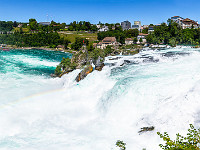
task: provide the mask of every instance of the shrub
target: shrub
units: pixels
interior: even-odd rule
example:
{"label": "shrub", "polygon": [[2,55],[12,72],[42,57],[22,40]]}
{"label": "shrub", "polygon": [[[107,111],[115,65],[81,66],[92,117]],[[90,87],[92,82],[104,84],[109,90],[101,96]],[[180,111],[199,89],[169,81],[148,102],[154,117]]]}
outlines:
{"label": "shrub", "polygon": [[177,135],[176,133],[176,140],[171,140],[171,139],[167,133],[166,131],[164,134],[162,134],[159,132],[157,133],[160,137],[161,138],[166,142],[165,145],[161,144],[159,145],[162,149],[167,150],[200,150],[199,146],[200,142],[200,129],[196,130],[192,124],[190,124],[190,129],[188,129],[188,132],[186,137],[182,136],[178,133]]}
{"label": "shrub", "polygon": [[126,143],[125,143],[122,141],[118,140],[116,143],[116,146],[120,148],[120,150],[125,150],[126,148]]}

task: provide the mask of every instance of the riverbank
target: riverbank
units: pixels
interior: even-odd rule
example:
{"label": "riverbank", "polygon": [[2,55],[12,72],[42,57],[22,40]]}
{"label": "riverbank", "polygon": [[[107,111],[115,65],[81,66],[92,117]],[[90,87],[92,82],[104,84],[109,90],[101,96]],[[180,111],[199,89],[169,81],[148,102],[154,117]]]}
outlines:
{"label": "riverbank", "polygon": [[35,50],[33,49],[41,50],[56,51],[58,51],[65,52],[74,54],[78,51],[75,51],[67,49],[62,49],[54,48],[40,47],[21,47],[11,46],[7,46],[5,47],[1,47],[0,50],[8,49],[9,50],[14,49],[21,50],[19,49],[28,50]]}

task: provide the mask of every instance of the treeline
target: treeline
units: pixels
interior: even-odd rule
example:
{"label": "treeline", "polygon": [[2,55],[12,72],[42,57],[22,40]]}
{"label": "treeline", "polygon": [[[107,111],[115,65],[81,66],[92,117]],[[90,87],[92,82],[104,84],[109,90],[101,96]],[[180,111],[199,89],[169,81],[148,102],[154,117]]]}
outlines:
{"label": "treeline", "polygon": [[93,31],[94,32],[98,30],[97,26],[95,25],[93,25],[89,22],[82,21],[78,22],[74,21],[75,22],[71,22],[68,27],[68,30],[71,31]]}
{"label": "treeline", "polygon": [[0,31],[3,32],[7,32],[13,30],[13,26],[16,25],[16,21],[14,25],[14,22],[10,21],[5,22],[7,21],[0,21]]}
{"label": "treeline", "polygon": [[0,43],[2,44],[15,45],[19,47],[34,47],[49,46],[50,48],[54,48],[58,46],[59,45],[63,45],[67,48],[68,43],[70,43],[70,41],[60,37],[58,33],[56,32],[52,32],[48,33],[44,32],[25,34],[20,33],[18,32],[13,33],[15,34],[5,35],[6,34],[0,35]]}
{"label": "treeline", "polygon": [[171,22],[168,26],[164,23],[163,23],[159,26],[154,26],[154,31],[153,33],[148,35],[147,38],[147,42],[151,44],[169,44],[173,46],[174,46],[177,44],[182,44],[195,45],[199,45],[200,41],[200,29],[182,29],[177,23],[173,22]]}
{"label": "treeline", "polygon": [[121,43],[122,44],[126,43],[125,42],[125,39],[128,38],[132,38],[136,37],[135,38],[139,35],[139,31],[136,29],[131,29],[123,31],[122,30],[120,27],[119,30],[115,30],[117,29],[111,31],[101,32],[100,32],[96,35],[98,35],[98,40],[100,41],[104,39],[106,37],[116,37],[117,41]]}
{"label": "treeline", "polygon": [[37,19],[29,19],[29,25],[28,23],[27,28],[30,29],[28,30],[32,32],[35,31],[41,31],[48,32],[57,31],[64,30],[66,26],[66,23],[57,23],[54,21],[50,21],[52,22],[48,25],[39,24],[36,20]]}

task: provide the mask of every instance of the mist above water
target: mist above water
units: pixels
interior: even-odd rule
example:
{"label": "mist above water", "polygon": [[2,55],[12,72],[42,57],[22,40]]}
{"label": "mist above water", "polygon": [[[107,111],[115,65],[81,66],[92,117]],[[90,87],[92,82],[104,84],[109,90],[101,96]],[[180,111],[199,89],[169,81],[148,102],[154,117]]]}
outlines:
{"label": "mist above water", "polygon": [[[151,50],[147,49],[134,56],[121,56],[107,57],[105,63],[106,65],[101,72],[95,71],[88,75],[85,79],[77,84],[74,80],[80,70],[77,70],[64,76],[60,79],[52,79],[48,77],[49,71],[44,71],[33,73],[29,73],[28,69],[24,71],[17,67],[16,62],[19,62],[25,66],[29,65],[35,68],[43,66],[45,69],[54,68],[59,62],[58,60],[46,59],[36,56],[27,56],[23,54],[19,56],[8,56],[4,57],[0,55],[2,59],[8,60],[9,66],[5,63],[1,65],[1,81],[0,93],[4,99],[0,103],[0,149],[34,149],[47,150],[51,149],[90,150],[106,150],[117,149],[115,145],[117,140],[123,140],[127,145],[127,150],[133,149],[138,150],[145,148],[151,150],[159,149],[159,145],[162,141],[157,134],[157,132],[168,132],[173,138],[177,132],[185,134],[191,122],[195,127],[199,127],[199,113],[200,103],[199,99],[200,81],[200,54],[199,49],[186,48],[178,48],[162,50]],[[143,133],[139,135],[140,128],[154,126],[155,131]],[[17,95],[18,91],[21,93],[19,97],[11,95]],[[15,71],[12,71],[12,63]],[[11,70],[6,72],[2,70]]]}

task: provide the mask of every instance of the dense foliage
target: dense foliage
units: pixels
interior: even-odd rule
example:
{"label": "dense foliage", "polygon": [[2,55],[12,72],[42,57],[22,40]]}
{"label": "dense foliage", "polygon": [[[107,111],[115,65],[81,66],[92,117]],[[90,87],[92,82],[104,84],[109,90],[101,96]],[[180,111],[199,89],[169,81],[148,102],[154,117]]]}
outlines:
{"label": "dense foliage", "polygon": [[163,134],[162,135],[159,131],[158,134],[160,137],[161,138],[165,141],[165,145],[161,144],[160,143],[160,147],[164,150],[200,150],[199,146],[200,142],[200,129],[195,129],[193,125],[190,125],[190,129],[188,131],[187,137],[182,136],[179,134],[176,135],[176,140],[172,140],[166,132]]}
{"label": "dense foliage", "polygon": [[60,75],[63,73],[64,73],[65,70],[71,71],[75,69],[77,65],[76,63],[71,63],[71,59],[69,58],[64,58],[64,56],[60,64],[56,67],[55,71],[55,75],[59,76]]}
{"label": "dense foliage", "polygon": [[96,25],[93,25],[89,22],[82,21],[78,22],[75,21],[71,23],[70,24],[68,28],[69,31],[97,31],[98,30]]}
{"label": "dense foliage", "polygon": [[200,41],[200,29],[182,29],[177,23],[173,22],[171,22],[168,26],[164,23],[163,23],[159,26],[154,26],[154,31],[153,33],[148,35],[147,38],[147,42],[151,44],[159,44],[161,43],[166,44],[170,44],[173,46],[175,46],[177,44],[183,44],[194,45],[198,45]]}
{"label": "dense foliage", "polygon": [[[13,29],[14,23],[11,21],[5,22],[7,21],[0,21],[0,31],[3,32],[11,31]],[[15,23],[15,25],[16,25],[16,24]]]}
{"label": "dense foliage", "polygon": [[80,50],[81,47],[85,44],[87,46],[88,46],[89,42],[87,39],[78,37],[75,39],[75,41],[71,46],[72,49],[76,50]]}
{"label": "dense foliage", "polygon": [[121,43],[122,44],[126,43],[125,42],[126,37],[127,38],[136,37],[139,35],[139,31],[136,29],[131,29],[123,31],[122,32],[121,27],[119,30],[115,30],[117,29],[113,30],[104,32],[99,32],[98,35],[98,40],[102,40],[106,37],[116,37],[117,41]]}
{"label": "dense foliage", "polygon": [[[72,59],[67,58],[63,58],[61,62],[57,67],[55,71],[55,75],[57,76],[61,76],[65,73],[71,72],[72,71],[78,67],[79,68],[81,68],[85,66],[85,65],[92,64],[90,63],[96,64],[96,63],[100,56],[100,61],[103,62],[105,57],[112,53],[113,51],[111,47],[112,46],[107,46],[106,49],[94,49],[94,48],[91,50],[79,51],[73,55]],[[89,47],[91,46],[89,45],[88,45]]]}
{"label": "dense foliage", "polygon": [[65,47],[67,46],[70,41],[66,40],[63,39],[65,38],[60,38],[59,34],[56,32],[49,32],[51,33],[42,32],[26,34],[21,33],[17,32],[13,33],[15,34],[8,35],[6,34],[0,35],[0,43],[2,44],[15,45],[21,47],[35,47],[48,46],[54,48],[59,45],[65,45]]}

